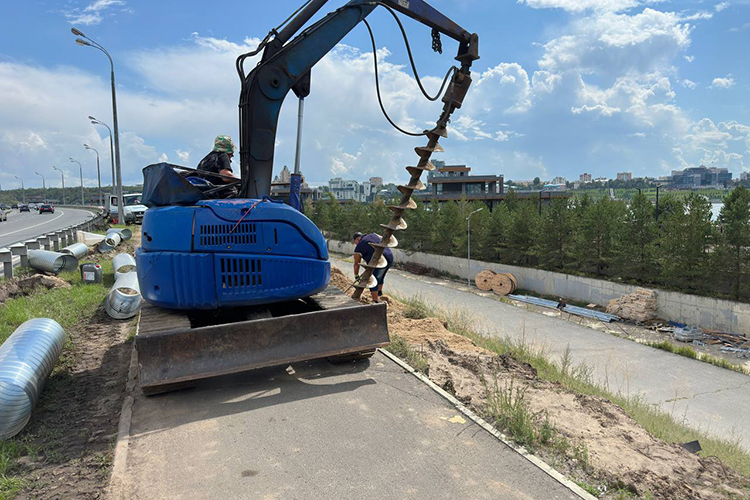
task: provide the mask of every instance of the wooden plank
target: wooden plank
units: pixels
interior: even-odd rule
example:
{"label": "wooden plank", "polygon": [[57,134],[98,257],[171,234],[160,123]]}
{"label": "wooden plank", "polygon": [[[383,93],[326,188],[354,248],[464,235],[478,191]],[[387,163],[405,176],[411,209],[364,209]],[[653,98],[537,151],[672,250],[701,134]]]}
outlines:
{"label": "wooden plank", "polygon": [[141,318],[140,318],[138,335],[145,335],[170,331],[175,330],[183,330],[191,327],[190,321],[185,311],[164,309],[145,302],[144,303],[141,310]]}
{"label": "wooden plank", "polygon": [[339,289],[333,286],[328,286],[325,290],[310,297],[311,301],[318,305],[321,309],[326,310],[342,308],[348,308],[360,306],[358,302],[345,294]]}

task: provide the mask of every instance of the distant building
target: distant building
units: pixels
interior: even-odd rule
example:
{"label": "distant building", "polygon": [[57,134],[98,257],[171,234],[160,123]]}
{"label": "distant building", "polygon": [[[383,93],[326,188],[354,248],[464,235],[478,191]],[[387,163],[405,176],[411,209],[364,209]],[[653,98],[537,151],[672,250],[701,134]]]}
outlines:
{"label": "distant building", "polygon": [[446,165],[441,161],[433,161],[437,169],[428,174],[427,181],[427,189],[423,191],[415,191],[415,195],[425,200],[436,199],[440,202],[451,201],[458,201],[464,197],[469,200],[484,200],[491,206],[493,202],[502,200],[504,196],[504,179],[502,175],[471,175],[471,168],[465,165]]}
{"label": "distant building", "polygon": [[338,177],[329,180],[328,191],[338,200],[351,200],[361,202],[367,202],[372,200],[373,192],[372,185],[370,181],[359,182],[355,180],[346,180]]}
{"label": "distant building", "polygon": [[381,177],[370,177],[369,181],[371,186],[374,188],[378,188],[383,186],[383,178]]}
{"label": "distant building", "polygon": [[631,181],[632,179],[632,173],[630,172],[623,172],[621,173],[617,173],[617,175],[616,179],[619,181]]}
{"label": "distant building", "polygon": [[728,187],[732,180],[732,173],[725,168],[720,168],[714,167],[708,168],[703,165],[696,167],[690,167],[683,170],[672,170],[671,183],[673,187],[697,188],[704,187]]}
{"label": "distant building", "polygon": [[740,180],[742,181],[746,181],[750,180],[750,172],[742,172],[740,175]]}
{"label": "distant building", "polygon": [[558,176],[554,178],[553,179],[551,183],[551,184],[558,185],[563,185],[567,184],[567,179],[563,178],[565,177]]}
{"label": "distant building", "polygon": [[[271,187],[271,197],[282,199],[288,201],[290,192],[291,180],[291,174],[288,168],[285,165],[279,175],[274,177]],[[301,175],[300,198],[303,204],[307,199],[311,199],[313,201],[317,201],[320,196],[320,191],[319,189],[308,186],[304,179],[304,175]]]}
{"label": "distant building", "polygon": [[610,180],[606,177],[598,177],[592,180],[595,182],[604,183],[605,183],[609,181]]}
{"label": "distant building", "polygon": [[588,173],[584,173],[579,176],[579,182],[582,183],[588,183],[592,182],[592,175]]}

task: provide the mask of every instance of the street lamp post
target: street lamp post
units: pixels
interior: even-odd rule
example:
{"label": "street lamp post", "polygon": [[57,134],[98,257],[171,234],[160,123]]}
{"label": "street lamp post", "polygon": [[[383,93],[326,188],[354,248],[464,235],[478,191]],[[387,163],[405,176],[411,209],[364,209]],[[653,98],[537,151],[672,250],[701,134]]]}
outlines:
{"label": "street lamp post", "polygon": [[89,38],[82,32],[76,28],[72,28],[70,32],[79,37],[75,40],[79,45],[92,47],[97,49],[104,53],[109,59],[111,67],[111,84],[113,115],[114,141],[116,172],[116,195],[118,199],[118,219],[122,224],[124,221],[124,212],[122,198],[123,198],[120,154],[118,125],[114,65],[113,61],[108,51],[98,43]]}
{"label": "street lamp post", "polygon": [[80,162],[70,157],[70,161],[73,162],[77,163],[79,166],[80,179],[81,191],[81,206],[85,205],[84,194],[84,190],[82,172],[82,166]]}
{"label": "street lamp post", "polygon": [[98,183],[100,198],[100,206],[103,206],[104,202],[103,201],[103,193],[101,185],[100,163],[99,159],[99,155],[98,151],[94,148],[86,144],[83,145],[86,149],[94,151],[96,153],[97,165],[97,173]]}
{"label": "street lamp post", "polygon": [[111,167],[112,183],[113,193],[116,194],[115,171],[114,155],[113,138],[112,131],[110,127],[105,123],[97,119],[92,116],[87,117],[90,119],[92,124],[97,125],[102,125],[106,127],[109,132],[109,136],[111,155]]}
{"label": "street lamp post", "polygon": [[471,284],[471,274],[470,265],[471,261],[470,256],[471,241],[470,230],[470,219],[472,215],[483,210],[483,208],[479,208],[468,215],[466,219],[467,223],[467,283],[470,288]]}
{"label": "street lamp post", "polygon": [[657,185],[656,188],[656,218],[657,222],[659,218],[659,189],[665,186],[663,185]]}
{"label": "street lamp post", "polygon": [[48,201],[46,187],[45,179],[43,175],[37,172],[34,173],[39,176],[42,177],[43,183],[43,187],[45,194],[45,203],[49,202]]}
{"label": "street lamp post", "polygon": [[16,175],[15,178],[16,178],[21,181],[22,197],[24,206],[26,204],[25,191],[23,180],[22,178]]}
{"label": "street lamp post", "polygon": [[63,201],[63,205],[66,205],[65,185],[64,182],[64,175],[63,171],[55,166],[51,167],[55,170],[59,171],[61,174],[62,183]]}

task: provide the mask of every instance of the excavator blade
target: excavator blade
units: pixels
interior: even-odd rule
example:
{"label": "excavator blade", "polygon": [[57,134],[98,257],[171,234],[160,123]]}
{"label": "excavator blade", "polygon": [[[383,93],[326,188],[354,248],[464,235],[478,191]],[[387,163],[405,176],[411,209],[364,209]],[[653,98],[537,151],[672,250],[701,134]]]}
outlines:
{"label": "excavator blade", "polygon": [[337,289],[329,286],[326,290],[305,300],[269,306],[268,312],[260,318],[201,326],[185,312],[164,310],[149,304],[143,308],[136,344],[141,388],[147,396],[196,384],[198,380],[271,366],[282,365],[308,360],[360,353],[365,357],[374,350],[389,343],[385,304],[360,305]]}

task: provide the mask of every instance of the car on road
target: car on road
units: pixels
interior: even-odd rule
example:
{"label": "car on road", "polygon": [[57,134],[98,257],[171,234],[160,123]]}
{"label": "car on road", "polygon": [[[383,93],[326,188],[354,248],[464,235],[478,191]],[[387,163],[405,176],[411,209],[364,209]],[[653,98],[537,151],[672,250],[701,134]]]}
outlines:
{"label": "car on road", "polygon": [[19,205],[17,204],[12,204],[11,207],[13,209],[18,209],[19,207]]}
{"label": "car on road", "polygon": [[6,204],[0,204],[0,210],[8,210],[11,208]]}
{"label": "car on road", "polygon": [[55,213],[54,212],[54,207],[50,204],[41,204],[39,208],[39,213],[41,214],[45,212]]}
{"label": "car on road", "polygon": [[20,205],[19,210],[19,212],[30,212],[30,210],[29,206],[24,204],[25,205]]}

